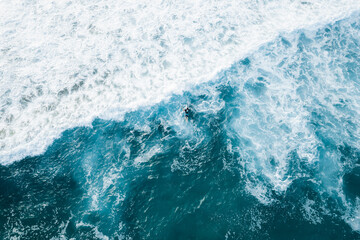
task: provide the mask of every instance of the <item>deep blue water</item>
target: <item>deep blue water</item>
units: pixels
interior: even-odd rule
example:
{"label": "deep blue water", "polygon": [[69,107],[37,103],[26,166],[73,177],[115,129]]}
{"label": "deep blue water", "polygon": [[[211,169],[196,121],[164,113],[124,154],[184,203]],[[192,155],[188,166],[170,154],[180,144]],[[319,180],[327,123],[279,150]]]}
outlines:
{"label": "deep blue water", "polygon": [[[79,127],[65,131],[41,156],[29,157],[7,166],[0,166],[0,238],[41,239],[61,238],[70,239],[324,239],[360,239],[359,225],[360,173],[359,129],[360,77],[360,17],[356,15],[315,31],[300,31],[279,37],[222,72],[213,81],[193,87],[181,95],[175,95],[165,102],[127,114],[122,122],[95,119],[91,127]],[[180,108],[188,103],[192,110],[189,122],[185,121]]]}

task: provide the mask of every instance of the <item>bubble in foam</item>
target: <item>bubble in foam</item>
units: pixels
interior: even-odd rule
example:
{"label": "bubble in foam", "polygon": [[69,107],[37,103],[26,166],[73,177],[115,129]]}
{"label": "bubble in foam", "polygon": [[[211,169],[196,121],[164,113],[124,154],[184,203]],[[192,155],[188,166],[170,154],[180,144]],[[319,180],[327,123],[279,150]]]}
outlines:
{"label": "bubble in foam", "polygon": [[360,8],[360,3],[356,0],[326,0],[301,2],[288,0],[272,1],[197,1],[152,1],[151,4],[145,1],[115,1],[89,2],[81,1],[59,2],[37,1],[38,2],[1,1],[0,28],[0,79],[0,162],[5,165],[29,155],[40,154],[65,129],[81,125],[89,125],[95,117],[121,119],[124,113],[146,105],[154,104],[167,98],[171,93],[179,93],[190,85],[210,80],[221,70],[263,43],[272,39],[281,31],[291,31],[295,29],[332,21],[345,16]]}

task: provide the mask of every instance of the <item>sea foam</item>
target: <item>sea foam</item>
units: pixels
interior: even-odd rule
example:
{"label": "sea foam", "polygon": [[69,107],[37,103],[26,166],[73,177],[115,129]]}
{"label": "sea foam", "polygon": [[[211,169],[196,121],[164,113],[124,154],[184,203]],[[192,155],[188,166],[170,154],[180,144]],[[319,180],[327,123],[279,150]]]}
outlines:
{"label": "sea foam", "polygon": [[273,1],[170,1],[79,1],[1,1],[0,6],[0,47],[0,164],[9,164],[26,156],[41,154],[65,129],[82,125],[90,125],[95,117],[120,120],[125,113],[166,100],[171,94],[180,93],[191,86],[213,79],[219,71],[226,68],[263,44],[275,38],[280,32],[289,32],[301,28],[311,28],[343,18],[360,9],[360,2],[356,0],[341,0],[297,1],[283,0]]}

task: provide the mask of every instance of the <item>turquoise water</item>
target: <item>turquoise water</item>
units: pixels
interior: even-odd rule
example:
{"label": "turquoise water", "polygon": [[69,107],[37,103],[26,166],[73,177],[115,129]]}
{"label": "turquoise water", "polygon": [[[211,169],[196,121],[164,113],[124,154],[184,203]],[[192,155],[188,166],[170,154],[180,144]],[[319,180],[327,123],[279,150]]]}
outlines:
{"label": "turquoise water", "polygon": [[[5,239],[15,238],[28,239],[232,239],[360,239],[360,153],[359,149],[360,59],[360,17],[358,14],[315,31],[303,30],[281,35],[222,72],[212,81],[195,86],[182,94],[175,94],[169,99],[158,104],[127,113],[123,121],[94,120],[91,127],[79,127],[67,130],[42,155],[27,158],[6,166],[0,166],[0,238]],[[184,120],[181,108],[189,104],[192,113],[188,122]]]}

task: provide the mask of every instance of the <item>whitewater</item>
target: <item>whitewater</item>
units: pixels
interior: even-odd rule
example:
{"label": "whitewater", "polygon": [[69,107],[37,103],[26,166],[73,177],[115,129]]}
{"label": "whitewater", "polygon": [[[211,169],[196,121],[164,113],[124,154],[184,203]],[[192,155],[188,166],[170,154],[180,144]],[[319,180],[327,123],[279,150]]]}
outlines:
{"label": "whitewater", "polygon": [[356,0],[345,0],[297,1],[284,0],[280,1],[171,1],[132,1],[1,1],[0,32],[1,55],[0,60],[0,163],[9,164],[25,157],[41,154],[64,130],[78,126],[89,126],[95,118],[121,120],[125,113],[166,100],[173,94],[178,94],[192,86],[214,79],[219,72],[284,32],[288,32],[304,28],[313,28],[345,18],[360,9],[360,2]]}
{"label": "whitewater", "polygon": [[[360,0],[198,1],[35,1],[4,1],[0,3],[0,238],[5,239],[337,239],[360,239]],[[184,118],[183,109],[187,105],[190,110],[188,120]]]}

